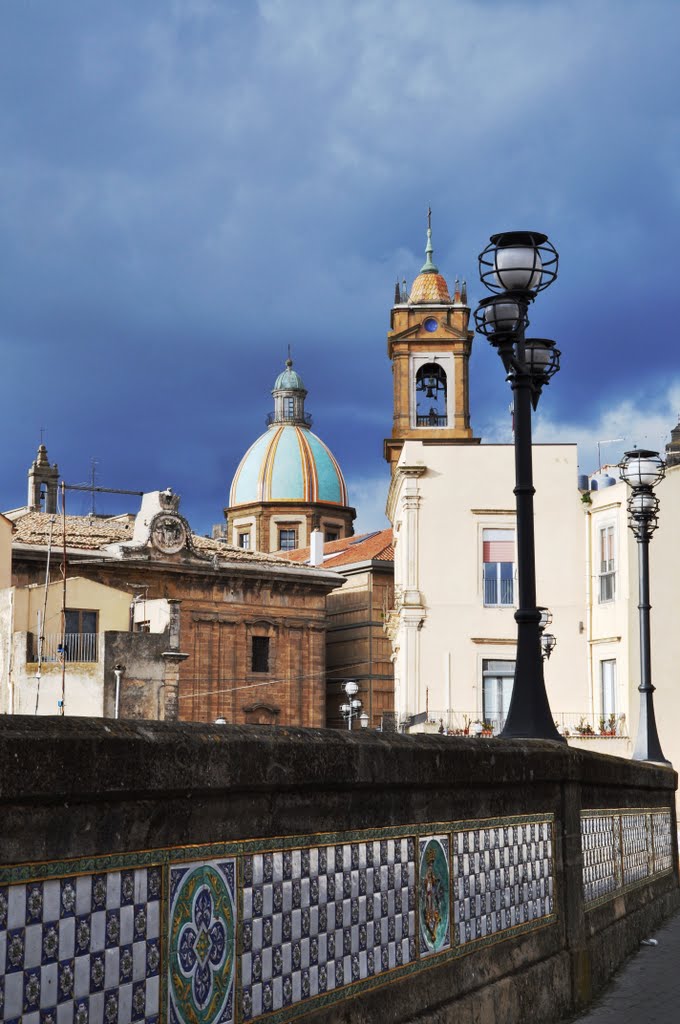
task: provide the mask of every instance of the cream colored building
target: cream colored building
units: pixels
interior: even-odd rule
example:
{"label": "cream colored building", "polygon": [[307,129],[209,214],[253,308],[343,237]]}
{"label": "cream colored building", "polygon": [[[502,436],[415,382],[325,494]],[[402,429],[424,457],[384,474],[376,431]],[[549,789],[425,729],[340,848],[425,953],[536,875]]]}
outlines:
{"label": "cream colored building", "polygon": [[[394,529],[395,559],[395,606],[390,623],[395,671],[395,711],[401,724],[427,714],[428,721],[451,730],[467,729],[475,721],[492,723],[498,731],[507,712],[514,674],[517,590],[514,495],[514,458],[512,445],[452,445],[431,447],[413,439],[405,442],[391,482],[387,510]],[[537,589],[539,604],[552,610],[552,631],[559,640],[545,671],[550,704],[560,724],[569,729],[590,711],[586,666],[583,513],[577,486],[576,445],[541,445],[534,448],[535,482]]]}
{"label": "cream colored building", "polygon": [[[614,726],[628,736],[625,752],[632,753],[638,723],[640,666],[638,594],[638,543],[628,526],[627,503],[629,488],[618,477],[616,467],[607,467],[604,473],[596,476],[600,486],[586,496],[583,506],[585,525],[585,560],[588,585],[586,596],[586,635],[588,643],[588,679],[592,700],[591,726],[595,732]],[[669,464],[665,478],[655,489],[660,502],[659,525],[651,540],[649,549],[650,571],[652,682],[655,687],[654,702],[659,737],[664,754],[676,767],[680,762],[680,632],[678,628],[678,582],[680,578],[680,551],[677,544],[677,524],[680,519],[680,465],[674,462],[672,448],[669,444]]]}

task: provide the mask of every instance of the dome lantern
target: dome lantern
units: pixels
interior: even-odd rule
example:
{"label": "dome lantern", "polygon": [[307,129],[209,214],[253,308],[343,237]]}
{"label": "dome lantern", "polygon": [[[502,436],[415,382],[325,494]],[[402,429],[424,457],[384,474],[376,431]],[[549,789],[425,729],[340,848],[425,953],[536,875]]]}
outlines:
{"label": "dome lantern", "polygon": [[301,377],[293,368],[293,362],[289,353],[285,370],[280,373],[276,379],[272,391],[274,399],[274,412],[267,417],[267,426],[286,423],[297,424],[303,426],[311,426],[311,416],[305,413],[304,403],[307,392]]}

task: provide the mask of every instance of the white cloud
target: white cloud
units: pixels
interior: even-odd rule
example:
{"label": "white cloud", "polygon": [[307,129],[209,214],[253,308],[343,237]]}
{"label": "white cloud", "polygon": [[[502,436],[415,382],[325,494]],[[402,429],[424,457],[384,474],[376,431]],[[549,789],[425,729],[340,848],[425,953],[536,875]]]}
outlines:
{"label": "white cloud", "polygon": [[[534,421],[533,438],[536,443],[578,443],[580,472],[592,473],[598,469],[598,441],[600,445],[602,464],[617,463],[623,452],[635,446],[662,451],[680,417],[680,377],[668,382],[665,388],[651,395],[642,390],[600,411],[596,418],[587,419],[582,415],[560,421],[542,413],[540,405]],[[488,424],[483,440],[497,442],[510,442],[512,438],[509,414]]]}

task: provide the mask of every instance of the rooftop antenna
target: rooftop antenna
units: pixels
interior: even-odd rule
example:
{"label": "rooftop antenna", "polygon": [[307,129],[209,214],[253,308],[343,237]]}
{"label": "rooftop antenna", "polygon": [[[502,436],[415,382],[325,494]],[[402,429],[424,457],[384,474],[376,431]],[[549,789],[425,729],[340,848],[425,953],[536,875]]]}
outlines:
{"label": "rooftop antenna", "polygon": [[42,446],[45,442],[46,428],[44,427],[40,427],[40,443]]}
{"label": "rooftop antenna", "polygon": [[602,472],[601,450],[601,446],[606,444],[610,444],[623,441],[626,438],[622,437],[618,437],[613,439],[599,440],[597,441],[598,461],[598,472]]}
{"label": "rooftop antenna", "polygon": [[91,459],[91,510],[90,514],[95,517],[96,511],[96,468],[99,462],[97,458],[93,456]]}

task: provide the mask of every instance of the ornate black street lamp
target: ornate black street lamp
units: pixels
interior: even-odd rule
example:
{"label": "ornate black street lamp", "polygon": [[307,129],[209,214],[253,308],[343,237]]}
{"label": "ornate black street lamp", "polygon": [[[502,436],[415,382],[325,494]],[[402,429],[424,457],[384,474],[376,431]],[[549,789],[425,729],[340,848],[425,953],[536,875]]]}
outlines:
{"label": "ornate black street lamp", "polygon": [[654,486],[662,480],[665,474],[665,464],[658,452],[637,449],[625,453],[619,468],[621,477],[632,488],[628,501],[629,526],[638,543],[639,589],[640,673],[640,706],[638,728],[633,759],[669,764],[662,752],[658,735],[653,704],[654,687],[651,680],[649,565],[649,541],[658,524],[659,501],[653,490]]}
{"label": "ornate black street lamp", "polygon": [[514,429],[518,588],[516,668],[512,696],[502,736],[549,739],[566,742],[557,731],[545,688],[541,639],[541,611],[537,608],[534,534],[531,408],[536,409],[543,388],[558,370],[560,353],[552,340],[525,338],[529,307],[538,293],[550,285],[557,277],[558,253],[544,234],[523,231],[495,234],[479,257],[480,279],[493,295],[481,301],[475,313],[476,330],[487,337],[499,353],[513,392],[514,404]]}

